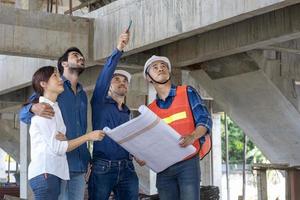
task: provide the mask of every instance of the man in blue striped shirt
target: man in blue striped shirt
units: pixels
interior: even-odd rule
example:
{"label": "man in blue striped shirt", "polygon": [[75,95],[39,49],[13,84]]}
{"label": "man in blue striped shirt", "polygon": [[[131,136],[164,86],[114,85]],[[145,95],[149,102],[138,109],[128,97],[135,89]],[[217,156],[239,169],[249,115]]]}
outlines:
{"label": "man in blue striped shirt", "polygon": [[186,159],[171,166],[165,170],[157,174],[157,180],[156,185],[158,190],[159,196],[161,200],[200,200],[200,162],[198,152],[202,152],[204,144],[209,140],[205,141],[212,128],[212,123],[211,116],[200,96],[195,89],[189,86],[176,86],[171,83],[171,64],[168,58],[159,56],[152,56],[146,63],[144,67],[144,78],[153,85],[157,93],[156,98],[148,107],[161,118],[165,118],[169,117],[173,120],[168,124],[178,132],[182,136],[179,145],[184,148],[189,145],[192,145],[198,150]]}

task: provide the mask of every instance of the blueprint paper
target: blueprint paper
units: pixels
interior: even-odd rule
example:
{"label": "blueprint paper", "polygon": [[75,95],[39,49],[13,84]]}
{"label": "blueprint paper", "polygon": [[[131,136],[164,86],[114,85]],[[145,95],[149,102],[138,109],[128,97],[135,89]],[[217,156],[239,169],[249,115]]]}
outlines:
{"label": "blueprint paper", "polygon": [[168,125],[147,107],[143,105],[138,109],[141,114],[137,117],[113,129],[104,128],[104,132],[111,138],[118,143],[125,149],[133,155],[139,159],[146,161],[146,165],[156,172],[160,172],[172,165],[182,160],[190,155],[195,153],[196,149],[194,146],[190,145],[187,147],[183,148],[179,146],[180,138],[180,134],[175,131],[172,127]]}

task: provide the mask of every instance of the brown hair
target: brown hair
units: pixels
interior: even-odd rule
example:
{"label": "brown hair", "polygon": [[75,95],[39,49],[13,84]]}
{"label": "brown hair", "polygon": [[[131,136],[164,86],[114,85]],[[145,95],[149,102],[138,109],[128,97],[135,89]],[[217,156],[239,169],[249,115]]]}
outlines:
{"label": "brown hair", "polygon": [[34,73],[34,74],[32,78],[32,86],[34,90],[39,96],[43,96],[44,90],[40,83],[43,81],[47,83],[53,73],[55,72],[56,68],[52,66],[45,66],[40,68]]}

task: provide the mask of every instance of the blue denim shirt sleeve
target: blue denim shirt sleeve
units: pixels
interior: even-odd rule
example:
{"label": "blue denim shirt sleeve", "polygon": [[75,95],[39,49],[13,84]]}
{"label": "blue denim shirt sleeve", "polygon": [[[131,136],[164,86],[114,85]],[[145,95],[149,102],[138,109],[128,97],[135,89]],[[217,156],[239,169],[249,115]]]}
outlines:
{"label": "blue denim shirt sleeve", "polygon": [[92,105],[94,103],[100,102],[103,103],[104,100],[107,95],[110,84],[113,74],[120,59],[123,53],[124,52],[117,50],[119,49],[115,49],[112,54],[107,60],[100,74],[97,79],[95,87],[91,101]]}
{"label": "blue denim shirt sleeve", "polygon": [[30,110],[32,106],[32,103],[31,102],[39,96],[35,93],[34,93],[29,97],[29,101],[30,103],[22,107],[19,113],[19,117],[21,121],[27,124],[30,124],[31,123],[31,119],[34,115]]}
{"label": "blue denim shirt sleeve", "polygon": [[212,122],[211,115],[205,105],[204,102],[196,90],[190,86],[188,86],[188,95],[190,106],[191,107],[194,118],[195,125],[196,127],[201,126],[203,126],[207,128],[207,134],[211,133],[212,129]]}

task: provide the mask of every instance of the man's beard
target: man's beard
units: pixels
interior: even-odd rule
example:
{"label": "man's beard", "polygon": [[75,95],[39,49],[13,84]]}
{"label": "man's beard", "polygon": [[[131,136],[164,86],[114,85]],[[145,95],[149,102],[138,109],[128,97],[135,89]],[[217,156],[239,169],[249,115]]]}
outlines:
{"label": "man's beard", "polygon": [[80,76],[81,74],[85,69],[85,68],[84,66],[80,66],[72,63],[67,64],[69,65],[69,70],[71,74],[77,74],[75,75]]}
{"label": "man's beard", "polygon": [[109,89],[110,95],[112,95],[121,97],[125,97],[127,93],[127,89],[126,91],[121,91],[123,92],[116,90],[115,90],[111,88]]}

